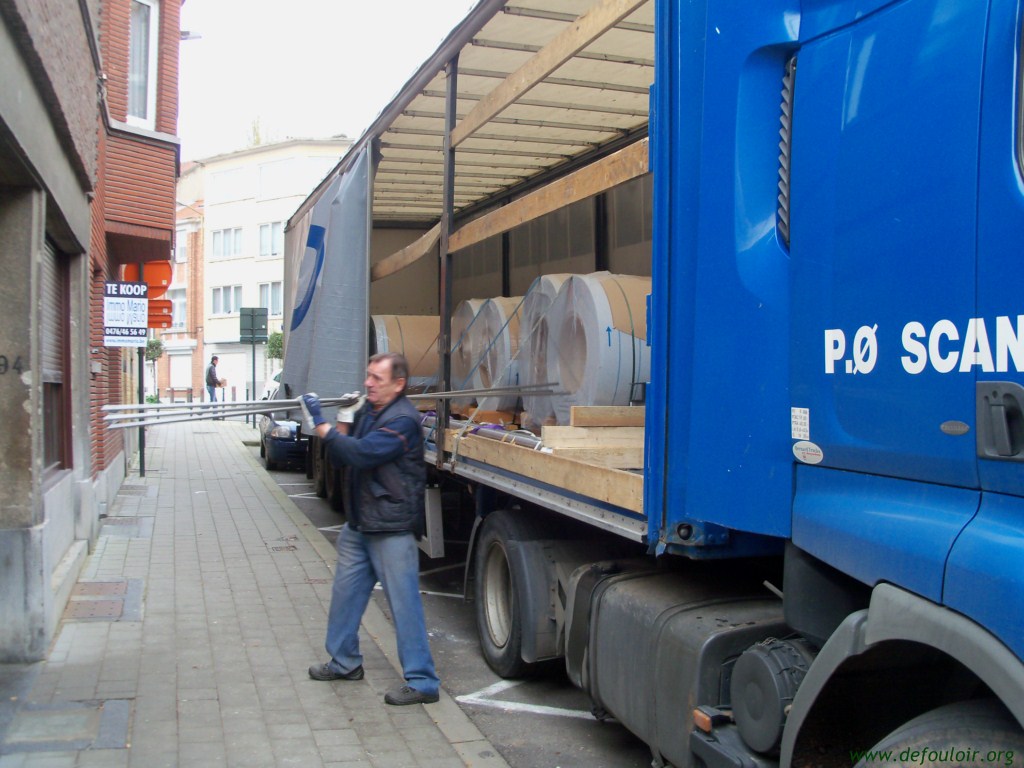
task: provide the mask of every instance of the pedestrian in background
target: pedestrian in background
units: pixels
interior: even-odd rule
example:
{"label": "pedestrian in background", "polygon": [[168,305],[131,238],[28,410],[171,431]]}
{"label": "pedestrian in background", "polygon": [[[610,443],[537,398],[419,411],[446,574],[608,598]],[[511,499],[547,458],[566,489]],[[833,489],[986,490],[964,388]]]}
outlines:
{"label": "pedestrian in background", "polygon": [[217,401],[216,390],[220,383],[218,376],[216,367],[219,360],[218,356],[213,355],[206,370],[205,381],[210,402]]}
{"label": "pedestrian in background", "polygon": [[386,692],[385,703],[396,705],[438,702],[439,682],[429,646],[419,586],[419,559],[417,542],[424,533],[426,472],[420,414],[405,395],[409,364],[401,354],[383,353],[370,357],[365,383],[366,394],[349,407],[340,409],[338,424],[332,428],[322,416],[319,398],[313,393],[299,399],[308,425],[324,442],[327,458],[337,467],[347,467],[344,490],[346,520],[337,539],[338,560],[333,585],[325,645],[330,661],[309,667],[309,676],[315,680],[361,680],[364,676],[358,637],[359,626],[375,583],[380,582],[392,612],[405,684]]}

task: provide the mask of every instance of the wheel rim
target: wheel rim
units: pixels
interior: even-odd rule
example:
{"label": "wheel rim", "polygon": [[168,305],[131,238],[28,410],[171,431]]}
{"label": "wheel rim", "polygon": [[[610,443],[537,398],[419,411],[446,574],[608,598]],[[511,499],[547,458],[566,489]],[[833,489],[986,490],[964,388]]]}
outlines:
{"label": "wheel rim", "polygon": [[499,648],[504,648],[509,641],[512,623],[512,583],[510,569],[505,549],[495,541],[487,550],[483,584],[484,612],[486,618],[488,633],[493,644]]}

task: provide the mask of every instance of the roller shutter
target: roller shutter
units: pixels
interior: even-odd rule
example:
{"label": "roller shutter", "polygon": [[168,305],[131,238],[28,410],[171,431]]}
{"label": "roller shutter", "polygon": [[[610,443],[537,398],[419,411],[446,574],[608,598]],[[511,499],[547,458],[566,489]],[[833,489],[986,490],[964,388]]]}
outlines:
{"label": "roller shutter", "polygon": [[48,469],[60,469],[67,466],[67,428],[68,420],[66,391],[68,320],[68,290],[67,263],[47,241],[42,259],[40,309],[40,365],[43,395],[44,466]]}

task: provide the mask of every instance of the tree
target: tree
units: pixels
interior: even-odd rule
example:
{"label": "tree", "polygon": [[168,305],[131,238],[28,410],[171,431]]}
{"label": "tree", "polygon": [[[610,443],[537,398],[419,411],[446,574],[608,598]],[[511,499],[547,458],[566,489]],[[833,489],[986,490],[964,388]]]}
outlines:
{"label": "tree", "polygon": [[276,142],[276,132],[269,130],[263,125],[261,117],[257,117],[251,121],[246,140],[248,147],[257,147]]}
{"label": "tree", "polygon": [[157,338],[150,338],[147,343],[145,357],[147,361],[154,362],[164,354],[164,346],[161,340]]}
{"label": "tree", "polygon": [[[164,346],[161,340],[157,338],[148,339],[145,351],[145,358],[151,365],[153,387],[157,388],[156,362],[164,353]],[[147,397],[147,402],[157,402],[159,399],[158,391]]]}
{"label": "tree", "polygon": [[266,352],[267,359],[283,359],[283,332],[272,332],[268,338]]}

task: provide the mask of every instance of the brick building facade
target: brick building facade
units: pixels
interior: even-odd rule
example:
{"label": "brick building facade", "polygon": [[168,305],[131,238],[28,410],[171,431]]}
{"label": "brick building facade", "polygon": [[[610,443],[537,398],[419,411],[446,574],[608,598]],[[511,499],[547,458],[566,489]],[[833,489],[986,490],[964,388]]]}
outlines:
{"label": "brick building facade", "polygon": [[131,441],[103,426],[101,406],[122,401],[134,378],[133,353],[102,346],[103,282],[119,279],[123,263],[169,258],[174,234],[174,191],[178,160],[176,126],[180,0],[0,0],[0,184],[0,253],[5,277],[0,286],[0,405],[7,416],[8,437],[0,443],[0,609],[0,661],[30,661],[42,658],[107,504],[125,476]]}

